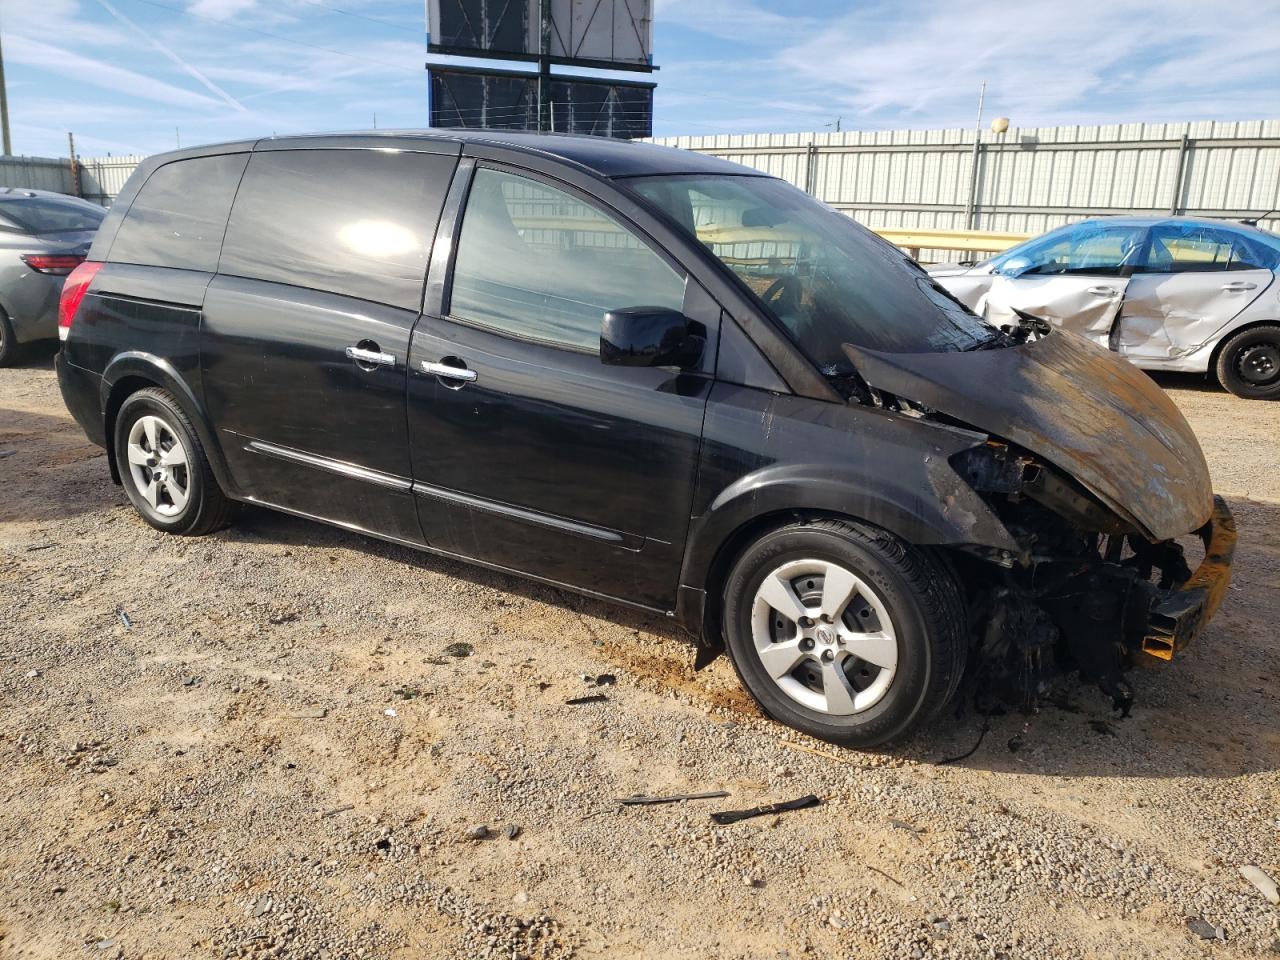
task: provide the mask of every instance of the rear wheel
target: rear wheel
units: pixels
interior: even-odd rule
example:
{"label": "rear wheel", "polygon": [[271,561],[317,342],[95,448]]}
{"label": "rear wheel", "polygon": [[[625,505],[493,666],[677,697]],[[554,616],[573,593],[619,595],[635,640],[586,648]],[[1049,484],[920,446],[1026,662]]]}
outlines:
{"label": "rear wheel", "polygon": [[128,396],[116,417],[114,444],[122,484],[132,504],[150,525],[165,532],[194,536],[206,534],[228,525],[236,507],[219,488],[199,439],[188,418],[171,393],[158,388],[148,388]]}
{"label": "rear wheel", "polygon": [[0,310],[0,367],[12,366],[17,360],[21,351],[21,346],[17,341],[8,317]]}
{"label": "rear wheel", "polygon": [[825,520],[783,527],[764,536],[744,551],[729,575],[724,596],[726,644],[743,684],[769,716],[811,735],[846,746],[868,747],[901,737],[943,707],[957,688],[966,657],[963,608],[958,586],[947,567],[930,554],[906,544],[886,532],[845,521]]}
{"label": "rear wheel", "polygon": [[1226,341],[1219,353],[1216,372],[1219,380],[1228,391],[1242,398],[1268,400],[1280,399],[1280,326],[1269,325],[1242,330]]}

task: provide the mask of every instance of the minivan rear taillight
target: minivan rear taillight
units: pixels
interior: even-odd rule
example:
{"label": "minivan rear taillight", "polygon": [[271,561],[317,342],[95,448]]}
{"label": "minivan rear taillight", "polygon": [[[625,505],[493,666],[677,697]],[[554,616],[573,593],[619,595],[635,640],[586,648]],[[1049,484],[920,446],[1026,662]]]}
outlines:
{"label": "minivan rear taillight", "polygon": [[40,273],[65,276],[69,274],[85,260],[84,256],[78,255],[26,254],[22,254],[21,259],[32,269]]}
{"label": "minivan rear taillight", "polygon": [[60,340],[67,340],[71,327],[88,287],[96,274],[103,266],[103,262],[85,261],[76,266],[64,282],[60,298],[58,316],[58,330]]}

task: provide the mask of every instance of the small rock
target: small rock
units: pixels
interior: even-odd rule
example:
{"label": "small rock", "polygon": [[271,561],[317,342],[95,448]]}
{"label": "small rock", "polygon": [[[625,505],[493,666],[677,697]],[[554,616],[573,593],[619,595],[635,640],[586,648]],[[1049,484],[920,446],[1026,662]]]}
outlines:
{"label": "small rock", "polygon": [[1240,875],[1260,891],[1264,897],[1273,905],[1280,905],[1280,892],[1275,881],[1268,874],[1258,867],[1253,865],[1246,865],[1239,868]]}
{"label": "small rock", "polygon": [[490,832],[487,825],[481,824],[472,827],[466,831],[466,835],[467,839],[474,840],[482,840],[487,838]]}
{"label": "small rock", "polygon": [[523,905],[529,903],[529,897],[528,893],[524,891],[520,891],[514,895],[513,902],[518,905]]}
{"label": "small rock", "polygon": [[397,717],[397,713],[395,709],[391,708],[384,709],[384,714],[388,717],[393,718]]}
{"label": "small rock", "polygon": [[252,909],[252,913],[255,918],[260,917],[270,912],[273,905],[270,897],[265,895],[258,898],[255,902]]}
{"label": "small rock", "polygon": [[516,824],[508,824],[504,830],[505,837],[509,840],[513,840],[517,838],[521,832],[521,827]]}
{"label": "small rock", "polygon": [[459,641],[450,644],[444,648],[444,653],[455,658],[464,658],[470,656],[473,651],[473,647],[470,643]]}
{"label": "small rock", "polygon": [[29,678],[37,678],[41,676],[41,671],[37,669],[32,669],[27,672],[26,676]]}

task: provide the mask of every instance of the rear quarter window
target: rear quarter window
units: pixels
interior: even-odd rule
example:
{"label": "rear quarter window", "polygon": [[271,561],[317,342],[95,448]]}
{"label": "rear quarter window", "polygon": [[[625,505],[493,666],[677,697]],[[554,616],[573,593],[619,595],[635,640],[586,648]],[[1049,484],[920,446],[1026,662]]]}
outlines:
{"label": "rear quarter window", "polygon": [[219,270],[223,274],[311,288],[414,310],[419,309],[431,244],[457,159],[454,155],[375,150],[291,150],[254,153],[233,207]]}
{"label": "rear quarter window", "polygon": [[123,218],[108,256],[109,261],[212,272],[216,270],[229,210],[248,158],[248,154],[230,154],[174,161],[157,168],[146,180]]}

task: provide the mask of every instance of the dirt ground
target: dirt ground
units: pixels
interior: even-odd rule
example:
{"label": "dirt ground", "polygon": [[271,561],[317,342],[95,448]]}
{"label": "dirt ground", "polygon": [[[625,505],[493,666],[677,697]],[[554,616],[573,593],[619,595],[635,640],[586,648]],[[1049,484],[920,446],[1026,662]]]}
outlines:
{"label": "dirt ground", "polygon": [[[1200,642],[1172,664],[1136,671],[1137,707],[1118,721],[1099,692],[1068,682],[1039,714],[997,716],[967,760],[938,764],[975,746],[984,725],[975,713],[950,718],[891,755],[842,752],[791,733],[757,715],[724,660],[695,675],[690,642],[663,622],[271,512],[246,510],[235,527],[203,540],[166,537],[145,526],[108,478],[105,454],[87,442],[64,409],[47,354],[0,377],[0,958],[65,958],[778,957],[1252,957],[1279,950],[1280,912],[1238,874],[1251,863],[1280,878],[1280,657],[1280,405],[1239,401],[1191,377],[1162,381],[1193,424],[1241,530],[1235,578],[1224,608]],[[816,808],[716,827],[708,813],[815,793],[824,801]],[[726,789],[728,799],[621,808],[620,796]],[[564,701],[592,692],[608,699],[576,706]]]}

